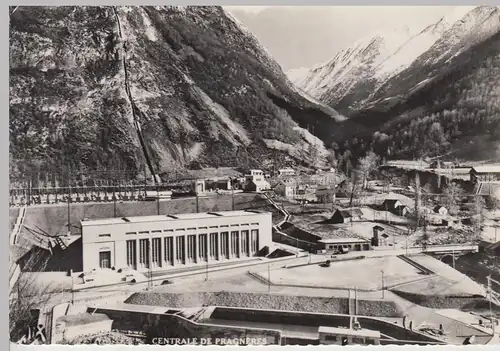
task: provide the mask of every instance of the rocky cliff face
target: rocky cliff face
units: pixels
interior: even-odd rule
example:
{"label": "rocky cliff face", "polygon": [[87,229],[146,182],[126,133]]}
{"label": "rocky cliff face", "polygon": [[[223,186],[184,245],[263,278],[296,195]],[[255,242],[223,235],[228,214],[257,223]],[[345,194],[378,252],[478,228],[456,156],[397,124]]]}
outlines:
{"label": "rocky cliff face", "polygon": [[274,60],[268,55],[255,38],[221,7],[18,7],[10,16],[10,164],[12,172],[23,172],[24,168],[56,172],[69,165],[74,170],[122,169],[137,172],[146,167],[151,173],[161,173],[177,167],[184,167],[195,161],[208,166],[247,166],[256,165],[271,159],[290,157],[300,162],[315,154],[325,152],[322,142],[307,131],[309,126],[330,125],[338,115],[335,111],[307,97],[293,87]]}

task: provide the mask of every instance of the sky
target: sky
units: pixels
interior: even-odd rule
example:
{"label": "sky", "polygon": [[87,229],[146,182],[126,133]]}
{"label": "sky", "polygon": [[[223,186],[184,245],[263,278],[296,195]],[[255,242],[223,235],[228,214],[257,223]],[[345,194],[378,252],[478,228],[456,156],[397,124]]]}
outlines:
{"label": "sky", "polygon": [[246,27],[251,31],[268,50],[282,67],[284,71],[304,67],[309,68],[329,60],[339,51],[351,45],[356,41],[372,34],[376,31],[384,31],[402,28],[406,26],[412,30],[422,29],[429,25],[438,21],[445,15],[453,11],[457,7],[449,6],[233,6],[226,8]]}

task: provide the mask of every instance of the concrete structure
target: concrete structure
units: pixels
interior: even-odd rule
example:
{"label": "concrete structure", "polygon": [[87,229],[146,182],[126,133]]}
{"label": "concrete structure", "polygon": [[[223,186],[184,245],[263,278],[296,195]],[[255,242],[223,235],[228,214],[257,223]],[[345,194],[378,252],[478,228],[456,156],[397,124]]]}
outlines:
{"label": "concrete structure", "polygon": [[335,198],[335,187],[334,185],[326,184],[318,184],[318,185],[315,192],[317,201],[321,203],[329,203],[334,202]]}
{"label": "concrete structure", "polygon": [[245,175],[245,184],[244,188],[246,191],[257,192],[261,192],[265,190],[269,190],[271,188],[270,184],[266,181],[262,170],[251,170],[249,175]]}
{"label": "concrete structure", "polygon": [[205,180],[198,180],[193,183],[195,193],[203,193],[206,191],[206,187]]}
{"label": "concrete structure", "polygon": [[375,225],[373,228],[373,233],[372,240],[371,242],[372,246],[379,246],[382,242],[383,236],[382,238],[383,233],[385,230],[384,228],[378,225]]}
{"label": "concrete structure", "polygon": [[242,258],[254,256],[263,248],[270,245],[272,240],[272,217],[270,212],[249,211],[235,211],[181,214],[161,216],[149,216],[116,218],[81,221],[83,261],[84,273],[93,270],[115,268],[131,268],[139,271],[156,270],[165,270],[195,265],[217,263],[238,260]]}
{"label": "concrete structure", "polygon": [[435,211],[433,212],[444,216],[448,214],[448,211],[444,206],[438,205],[436,206],[435,206],[433,211]]}
{"label": "concrete structure", "polygon": [[470,171],[470,178],[471,182],[475,183],[482,182],[500,182],[500,165],[497,164],[495,165],[477,166],[472,168]]}
{"label": "concrete structure", "polygon": [[482,241],[478,243],[479,248],[479,252],[483,252],[494,256],[500,257],[500,241],[494,243],[486,241]]}
{"label": "concrete structure", "polygon": [[436,160],[438,161],[433,161],[429,166],[429,168],[433,169],[437,168],[448,169],[453,168],[456,166],[454,162],[448,161],[442,161]]}
{"label": "concrete structure", "polygon": [[396,199],[386,199],[382,204],[382,206],[386,211],[395,212],[396,210],[399,206],[403,206],[403,203],[400,201]]}
{"label": "concrete structure", "polygon": [[218,178],[213,180],[214,185],[213,183],[215,189],[226,190],[231,190],[232,188],[232,186],[231,179],[227,178]]}
{"label": "concrete structure", "polygon": [[361,220],[361,219],[363,215],[362,211],[356,208],[354,209],[338,209],[333,215],[328,222],[331,223],[336,224],[347,223]]}
{"label": "concrete structure", "polygon": [[349,249],[351,251],[367,251],[371,249],[371,243],[366,239],[358,237],[338,237],[336,238],[328,238],[322,239],[318,241],[318,251],[326,250],[327,253],[336,252],[341,247]]}
{"label": "concrete structure", "polygon": [[274,191],[279,195],[289,198],[294,198],[297,193],[297,185],[295,181],[293,180],[287,179],[289,180],[282,180],[277,183],[274,188]]}
{"label": "concrete structure", "polygon": [[278,170],[278,175],[281,176],[294,176],[296,171],[290,168],[284,168],[286,169],[282,169]]}
{"label": "concrete structure", "polygon": [[408,206],[404,205],[400,205],[399,207],[398,205],[394,211],[394,213],[400,216],[407,216],[410,212],[410,208]]}
{"label": "concrete structure", "polygon": [[270,184],[266,181],[263,180],[259,181],[255,180],[249,180],[245,185],[245,191],[254,192],[262,192],[270,189]]}
{"label": "concrete structure", "polygon": [[320,345],[380,345],[380,339],[381,335],[379,331],[364,329],[357,329],[333,327],[320,326],[318,330]]}

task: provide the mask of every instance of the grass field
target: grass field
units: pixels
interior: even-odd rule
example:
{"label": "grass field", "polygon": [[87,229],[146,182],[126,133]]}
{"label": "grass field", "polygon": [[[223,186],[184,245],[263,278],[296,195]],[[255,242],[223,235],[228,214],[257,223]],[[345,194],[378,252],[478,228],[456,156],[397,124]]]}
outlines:
{"label": "grass field", "polygon": [[[311,265],[293,268],[284,268],[277,270],[273,270],[271,276],[271,281],[276,284],[303,285],[314,287],[341,288],[356,288],[366,290],[380,290],[382,287],[382,275],[381,270],[384,269],[384,286],[390,286],[407,282],[423,277],[417,269],[394,256],[370,258],[365,259],[331,263],[331,267],[322,267],[318,265]],[[259,272],[263,277],[267,279],[267,272]]]}
{"label": "grass field", "polygon": [[[35,229],[39,228],[51,235],[56,235],[65,234],[67,230],[68,216],[68,207],[64,205],[51,205],[47,206],[34,206],[28,208],[24,224],[29,227]],[[113,203],[93,203],[91,204],[72,204],[70,207],[70,219],[72,226],[72,232],[76,234],[80,234],[79,223],[83,218],[93,219],[114,217],[114,207]],[[273,222],[278,222],[283,219],[282,214],[273,207],[262,195],[249,193],[234,194],[235,210],[246,209],[258,209],[266,211],[271,211],[273,214]],[[157,202],[125,202],[116,204],[116,217],[152,215],[157,215]],[[160,214],[192,213],[196,212],[196,198],[189,198],[187,199],[178,199],[160,202]],[[199,212],[231,210],[232,204],[231,195],[220,195],[211,197],[199,197]],[[27,230],[23,227],[22,234],[27,234]]]}

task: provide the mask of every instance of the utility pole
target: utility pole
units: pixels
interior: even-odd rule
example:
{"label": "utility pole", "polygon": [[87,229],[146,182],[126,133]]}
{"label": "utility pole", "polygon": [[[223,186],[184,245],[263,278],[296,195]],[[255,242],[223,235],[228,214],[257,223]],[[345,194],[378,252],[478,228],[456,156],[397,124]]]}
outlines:
{"label": "utility pole", "polygon": [[70,212],[71,194],[71,176],[70,167],[68,164],[68,196],[67,203],[68,209],[67,207],[68,233],[69,235],[71,232],[71,225]]}
{"label": "utility pole", "polygon": [[73,270],[71,269],[70,271],[72,283],[72,289],[71,287],[72,297],[71,304],[74,305],[74,299],[75,301],[74,296],[75,298],[74,291],[74,281]]}
{"label": "utility pole", "polygon": [[452,249],[452,257],[453,261],[452,259],[453,265],[454,270],[455,268],[455,256],[454,249]]}
{"label": "utility pole", "polygon": [[205,256],[206,264],[206,270],[205,270],[206,272],[205,281],[208,281],[208,252],[206,252],[206,258]]}
{"label": "utility pole", "polygon": [[494,336],[495,331],[494,320],[492,312],[492,298],[491,275],[487,276],[487,284],[489,305],[491,325],[493,334]]}

